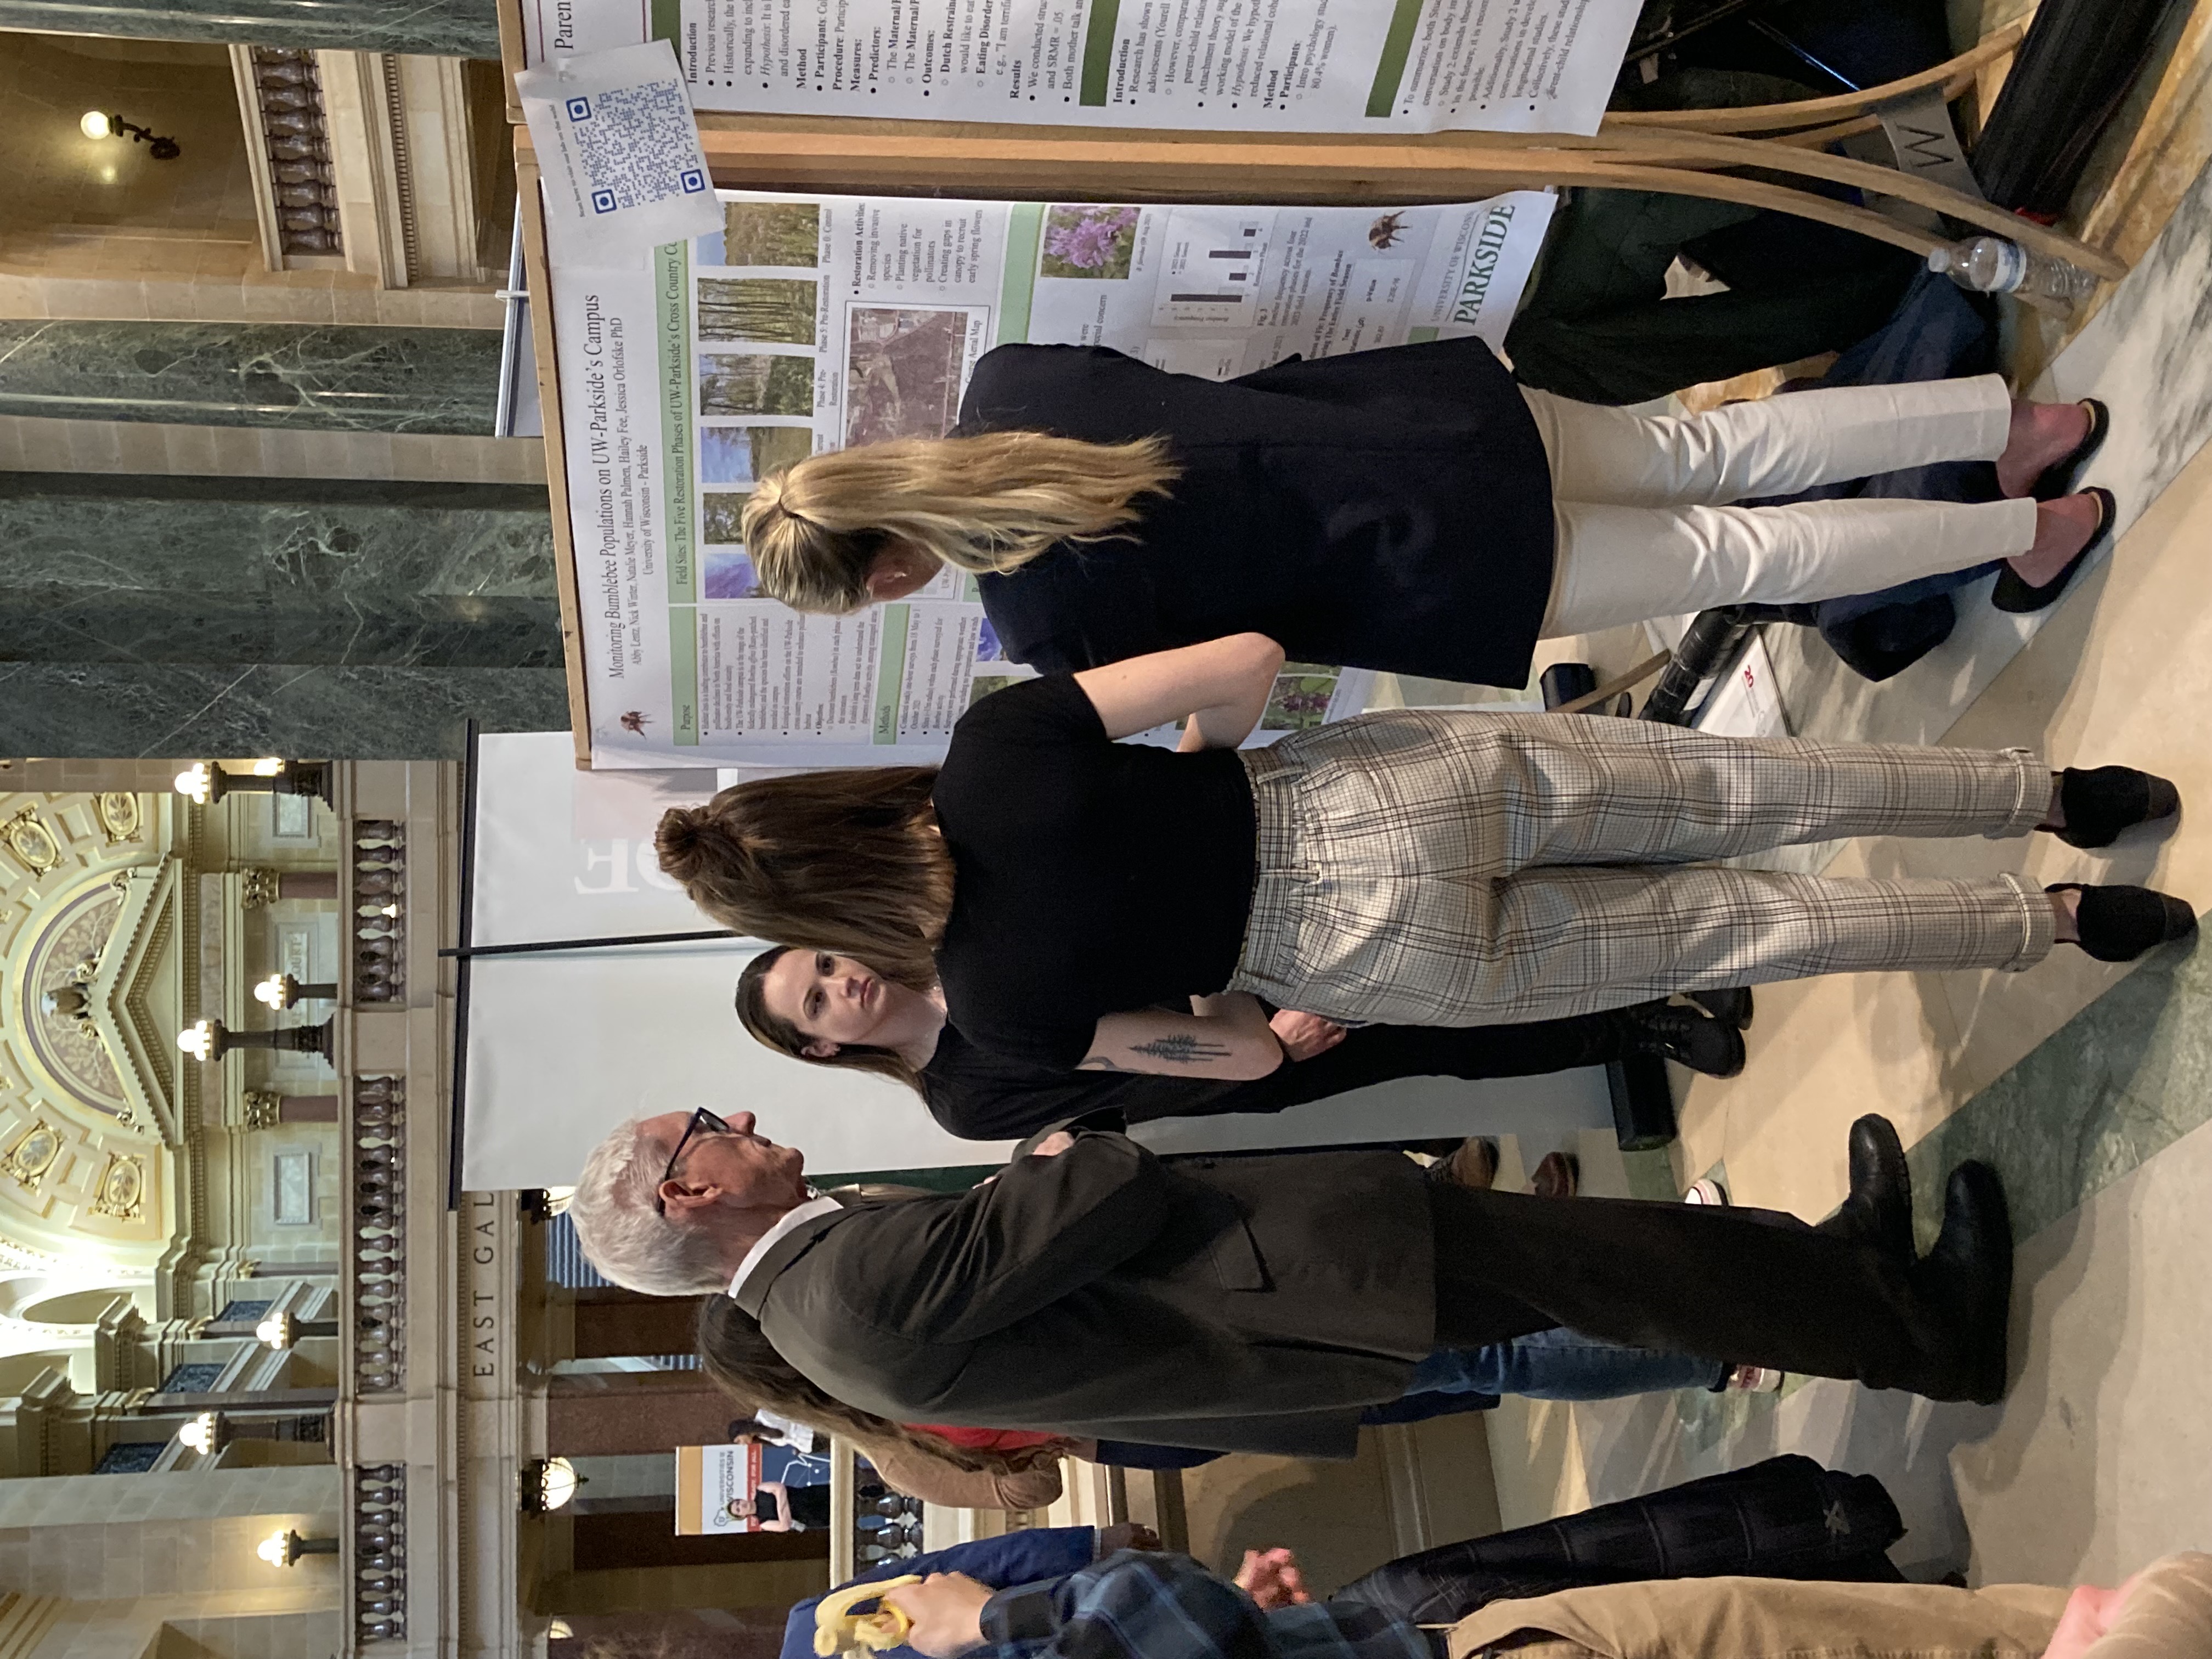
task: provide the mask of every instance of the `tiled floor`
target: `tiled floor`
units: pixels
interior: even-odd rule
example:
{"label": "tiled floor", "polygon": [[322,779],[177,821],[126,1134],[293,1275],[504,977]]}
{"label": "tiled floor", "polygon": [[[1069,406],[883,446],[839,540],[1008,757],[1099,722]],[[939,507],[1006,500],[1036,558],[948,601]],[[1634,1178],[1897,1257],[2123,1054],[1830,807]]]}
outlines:
{"label": "tiled floor", "polygon": [[[1963,1156],[1990,1158],[2005,1175],[2021,1240],[2011,1396],[1997,1409],[1944,1407],[1824,1381],[1796,1387],[1778,1401],[1671,1395],[1571,1407],[1509,1401],[1489,1425],[1502,1510],[1509,1525],[1793,1449],[1885,1478],[1912,1528],[1896,1554],[1907,1565],[1966,1567],[1979,1581],[2121,1575],[2164,1550],[2212,1547],[2212,1442],[2199,1392],[2212,1362],[2212,951],[2169,952],[2129,972],[2064,951],[2028,974],[1874,975],[1762,988],[1748,1069],[1729,1083],[1683,1079],[1683,1134],[1670,1166],[1677,1184],[1723,1164],[1738,1199],[1818,1217],[1844,1195],[1845,1127],[1863,1110],[1887,1111],[1912,1147],[1924,1230],[1932,1227],[1942,1170]],[[2212,685],[2212,305],[2211,5],[2175,20],[2172,58],[2135,101],[2142,127],[2109,145],[2078,214],[2097,238],[2141,260],[2136,273],[2075,331],[2014,337],[2014,362],[2046,396],[2100,395],[2115,410],[2115,434],[2094,477],[2121,493],[2127,528],[2111,558],[2036,624],[2000,617],[1970,591],[1954,641],[1911,672],[1879,687],[1856,681],[1790,630],[1770,630],[1793,730],[1810,733],[2039,748],[2057,763],[2124,762],[2165,773],[2203,808],[2166,837],[2132,837],[2106,854],[2078,854],[2048,837],[1997,843],[1872,842],[1837,851],[1833,872],[2021,872],[2032,878],[2144,881],[2212,908],[2212,748],[2203,733]]]}

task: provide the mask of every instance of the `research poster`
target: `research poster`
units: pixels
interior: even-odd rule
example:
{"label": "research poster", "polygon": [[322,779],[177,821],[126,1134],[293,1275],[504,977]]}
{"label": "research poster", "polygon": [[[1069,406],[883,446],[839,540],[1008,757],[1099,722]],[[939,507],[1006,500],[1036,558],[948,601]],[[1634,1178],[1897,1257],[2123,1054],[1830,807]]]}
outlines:
{"label": "research poster", "polygon": [[[1503,339],[1549,221],[1551,196],[1522,191],[1474,204],[1391,209],[1022,203],[723,193],[720,228],[621,270],[556,269],[554,295],[570,500],[596,764],[618,767],[849,765],[934,762],[968,705],[1030,671],[1005,660],[969,578],[951,570],[913,598],[842,617],[802,615],[761,596],[740,522],[754,483],[770,469],[822,450],[948,431],[976,360],[1011,341],[1107,345],[1172,371],[1226,380],[1301,353],[1309,358],[1458,334]],[[1280,678],[1256,741],[1363,708],[1371,675],[1296,663]]]}
{"label": "research poster", "polygon": [[533,66],[550,54],[608,49],[657,36],[672,41],[698,110],[1246,131],[1391,133],[1463,130],[1592,134],[1597,131],[1639,9],[1639,0],[523,0],[526,52]]}

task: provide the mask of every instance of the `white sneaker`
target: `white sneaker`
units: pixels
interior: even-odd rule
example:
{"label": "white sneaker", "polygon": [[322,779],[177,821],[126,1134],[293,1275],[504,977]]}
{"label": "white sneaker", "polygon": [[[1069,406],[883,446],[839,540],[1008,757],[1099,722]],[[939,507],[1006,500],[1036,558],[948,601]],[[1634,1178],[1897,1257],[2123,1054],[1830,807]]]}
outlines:
{"label": "white sneaker", "polygon": [[1684,1195],[1683,1201],[1687,1204],[1726,1207],[1730,1205],[1730,1199],[1725,1187],[1718,1180],[1705,1178],[1692,1182]]}

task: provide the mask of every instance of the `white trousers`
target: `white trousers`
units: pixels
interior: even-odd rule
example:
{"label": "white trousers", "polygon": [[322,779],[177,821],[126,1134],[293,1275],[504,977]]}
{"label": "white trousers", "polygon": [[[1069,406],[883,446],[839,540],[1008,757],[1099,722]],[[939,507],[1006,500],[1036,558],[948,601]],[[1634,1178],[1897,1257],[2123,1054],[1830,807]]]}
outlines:
{"label": "white trousers", "polygon": [[2030,499],[1971,505],[1882,498],[1747,508],[1728,503],[1945,461],[1996,459],[2007,444],[2011,399],[2002,377],[1992,376],[1810,391],[1731,404],[1693,416],[1640,415],[1522,389],[1551,464],[1557,532],[1553,588],[1542,632],[1547,638],[1740,603],[1802,604],[1864,592],[2027,552],[2035,537],[2036,506]]}

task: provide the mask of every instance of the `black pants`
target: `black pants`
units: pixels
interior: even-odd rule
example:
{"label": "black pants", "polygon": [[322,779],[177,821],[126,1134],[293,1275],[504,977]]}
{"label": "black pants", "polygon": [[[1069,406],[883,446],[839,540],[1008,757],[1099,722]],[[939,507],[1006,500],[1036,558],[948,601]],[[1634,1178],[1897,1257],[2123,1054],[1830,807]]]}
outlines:
{"label": "black pants", "polygon": [[1792,1455],[1535,1525],[1436,1547],[1394,1560],[1335,1592],[1330,1601],[1364,1604],[1409,1622],[1448,1623],[1468,1616],[1494,1601],[1540,1596],[1571,1588],[1643,1580],[1739,1576],[1837,1582],[1899,1582],[1903,1578],[1884,1553],[1905,1531],[1893,1502],[1875,1477],[1830,1473],[1807,1457]]}
{"label": "black pants", "polygon": [[1870,1245],[1826,1234],[1773,1212],[1636,1200],[1579,1198],[1568,1201],[1437,1184],[1429,1189],[1436,1238],[1437,1346],[1474,1347],[1559,1325],[1612,1342],[1943,1396],[1946,1326],[1908,1286],[1905,1267]]}

